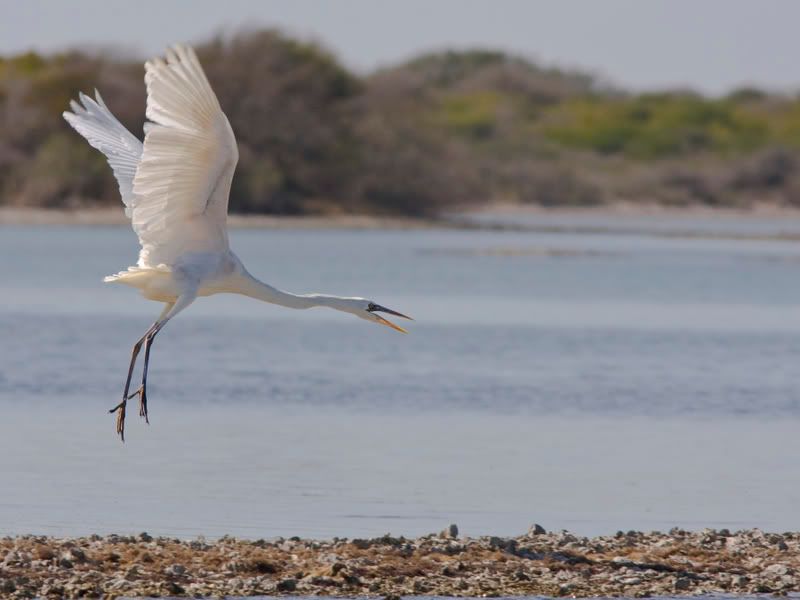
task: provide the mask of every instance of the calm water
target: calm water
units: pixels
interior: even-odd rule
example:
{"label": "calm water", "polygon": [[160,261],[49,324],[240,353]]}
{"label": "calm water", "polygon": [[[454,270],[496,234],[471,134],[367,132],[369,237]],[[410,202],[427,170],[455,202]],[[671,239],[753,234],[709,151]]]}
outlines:
{"label": "calm water", "polygon": [[407,336],[325,309],[297,312],[236,297],[203,298],[168,326],[154,347],[149,388],[151,424],[148,428],[130,411],[125,445],[116,440],[109,408],[119,400],[131,346],[161,309],[127,288],[103,285],[101,279],[135,261],[134,234],[122,228],[0,228],[0,533],[78,534],[140,531],[181,536],[234,534],[242,537],[413,535],[439,530],[454,521],[466,535],[522,533],[532,522],[592,535],[634,528],[705,527],[799,529],[800,489],[800,243],[621,236],[448,231],[385,232],[240,230],[232,233],[234,247],[253,273],[284,289],[364,296],[416,317]]}

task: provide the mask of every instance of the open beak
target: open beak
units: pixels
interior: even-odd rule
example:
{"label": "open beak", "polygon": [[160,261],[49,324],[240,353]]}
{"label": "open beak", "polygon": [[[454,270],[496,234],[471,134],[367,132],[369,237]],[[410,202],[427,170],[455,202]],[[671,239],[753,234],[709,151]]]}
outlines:
{"label": "open beak", "polygon": [[389,314],[409,320],[413,320],[411,317],[376,304],[369,312],[371,312],[379,324],[382,324],[402,333],[408,333],[405,329],[378,315],[374,313],[381,312]]}

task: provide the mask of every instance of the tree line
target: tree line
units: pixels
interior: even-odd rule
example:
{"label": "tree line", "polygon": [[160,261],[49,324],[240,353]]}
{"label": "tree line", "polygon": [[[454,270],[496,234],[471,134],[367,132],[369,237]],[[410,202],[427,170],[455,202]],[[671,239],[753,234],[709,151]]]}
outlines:
{"label": "tree line", "polygon": [[[630,94],[589,74],[542,67],[529,60],[493,50],[436,52],[363,76],[351,72],[321,45],[294,39],[276,30],[262,30],[214,39],[195,47],[240,143],[240,159],[231,194],[230,210],[242,213],[301,214],[359,213],[432,216],[461,207],[499,201],[553,206],[598,204],[617,201],[746,206],[763,201],[800,205],[800,102],[796,96],[771,94],[755,89],[742,89],[720,98],[708,98],[684,89],[647,94]],[[45,56],[32,52],[0,58],[0,204],[60,208],[93,207],[118,203],[116,184],[102,157],[69,128],[60,116],[78,92],[99,89],[110,108],[131,131],[141,136],[145,103],[142,60],[111,53],[74,50]]]}

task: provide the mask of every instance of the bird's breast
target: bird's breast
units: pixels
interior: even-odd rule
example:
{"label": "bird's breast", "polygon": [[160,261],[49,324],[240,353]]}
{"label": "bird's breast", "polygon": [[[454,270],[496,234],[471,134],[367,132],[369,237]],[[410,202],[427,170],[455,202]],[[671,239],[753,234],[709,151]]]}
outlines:
{"label": "bird's breast", "polygon": [[228,291],[228,283],[232,276],[237,272],[238,262],[230,253],[222,254],[196,253],[184,256],[180,262],[173,268],[173,276],[180,284],[197,290],[197,296],[205,296]]}

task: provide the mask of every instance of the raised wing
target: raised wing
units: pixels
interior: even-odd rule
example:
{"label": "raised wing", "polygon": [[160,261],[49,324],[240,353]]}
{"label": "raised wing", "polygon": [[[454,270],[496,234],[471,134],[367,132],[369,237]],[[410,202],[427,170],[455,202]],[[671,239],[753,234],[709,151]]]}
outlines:
{"label": "raised wing", "polygon": [[79,95],[80,103],[71,100],[70,105],[73,112],[64,112],[63,116],[68,123],[88,141],[90,145],[103,153],[106,157],[118,182],[121,196],[126,208],[126,215],[131,216],[134,202],[133,185],[134,178],[143,150],[143,143],[124,127],[108,109],[99,93],[95,91],[96,101],[82,93]]}
{"label": "raised wing", "polygon": [[148,94],[146,116],[152,123],[147,124],[143,151],[133,182],[132,225],[142,244],[139,260],[140,267],[172,266],[183,254],[195,252],[224,252],[228,247],[226,220],[229,191],[238,156],[235,138],[228,122],[193,50],[189,47],[176,46],[167,52],[167,60],[156,59],[145,64],[145,80]]}

